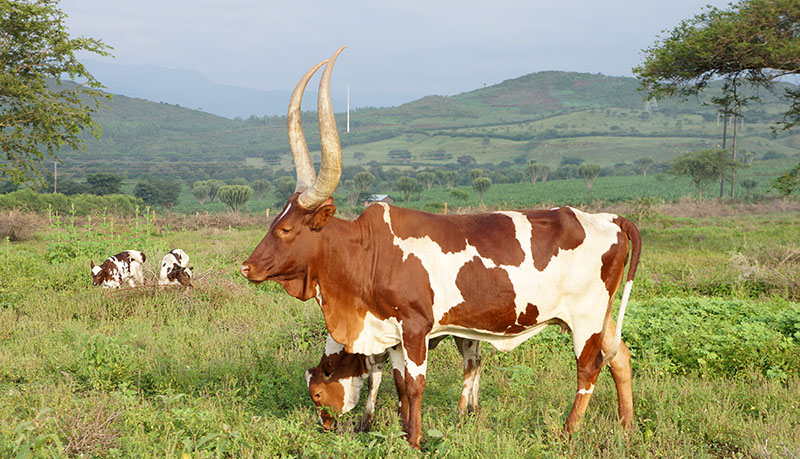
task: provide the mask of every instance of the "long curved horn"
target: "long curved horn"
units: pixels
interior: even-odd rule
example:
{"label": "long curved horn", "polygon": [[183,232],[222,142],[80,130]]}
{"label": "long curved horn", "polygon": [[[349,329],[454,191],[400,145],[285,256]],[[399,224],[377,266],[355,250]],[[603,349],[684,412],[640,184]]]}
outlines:
{"label": "long curved horn", "polygon": [[306,209],[315,209],[332,195],[338,184],[341,175],[342,165],[342,154],[330,94],[330,79],[335,60],[346,47],[342,46],[329,60],[320,81],[318,101],[318,113],[322,161],[319,174],[311,189],[304,191],[298,198],[298,204]]}
{"label": "long curved horn", "polygon": [[301,103],[303,94],[307,84],[310,79],[319,68],[329,61],[326,59],[315,66],[306,73],[297,84],[291,96],[287,117],[288,133],[289,143],[296,169],[297,181],[297,185],[295,191],[304,191],[310,188],[316,180],[316,175],[314,167],[302,129],[301,112]]}

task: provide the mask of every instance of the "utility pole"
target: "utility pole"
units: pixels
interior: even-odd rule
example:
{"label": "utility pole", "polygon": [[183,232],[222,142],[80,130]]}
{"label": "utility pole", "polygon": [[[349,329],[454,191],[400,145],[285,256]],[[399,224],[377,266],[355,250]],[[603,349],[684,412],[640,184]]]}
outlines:
{"label": "utility pole", "polygon": [[348,134],[350,131],[350,112],[349,114],[350,106],[350,86],[348,83],[347,88],[347,108],[346,112],[347,116],[346,115],[347,120],[347,124],[346,131]]}
{"label": "utility pole", "polygon": [[54,188],[53,192],[54,194],[57,193],[57,166],[58,162],[57,161],[53,161],[54,165]]}

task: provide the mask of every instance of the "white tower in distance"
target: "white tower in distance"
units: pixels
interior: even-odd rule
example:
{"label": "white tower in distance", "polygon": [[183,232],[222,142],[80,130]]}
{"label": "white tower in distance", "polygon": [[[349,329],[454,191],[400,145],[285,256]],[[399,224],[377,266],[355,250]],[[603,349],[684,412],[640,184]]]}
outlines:
{"label": "white tower in distance", "polygon": [[350,87],[348,83],[347,88],[347,106],[346,113],[347,123],[346,132],[349,133],[350,131],[350,115],[349,111],[350,105]]}

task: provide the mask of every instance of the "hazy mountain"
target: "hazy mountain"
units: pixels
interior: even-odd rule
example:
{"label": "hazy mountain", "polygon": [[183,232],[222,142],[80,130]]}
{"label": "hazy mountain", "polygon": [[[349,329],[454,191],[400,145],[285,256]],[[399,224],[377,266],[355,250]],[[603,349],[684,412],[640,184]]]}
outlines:
{"label": "hazy mountain", "polygon": [[[85,60],[85,64],[91,73],[105,86],[107,92],[158,102],[163,102],[230,118],[271,115],[285,115],[291,91],[277,90],[269,91],[217,84],[195,70],[179,68],[173,69],[152,65],[127,65]],[[309,88],[304,99],[303,110],[316,110],[316,92]],[[344,102],[333,101],[337,107],[344,106]]]}

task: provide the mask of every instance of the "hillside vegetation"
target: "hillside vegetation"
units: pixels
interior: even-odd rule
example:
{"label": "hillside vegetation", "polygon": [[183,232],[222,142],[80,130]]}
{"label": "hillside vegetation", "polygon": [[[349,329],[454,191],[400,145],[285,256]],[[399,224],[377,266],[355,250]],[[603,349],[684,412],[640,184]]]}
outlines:
{"label": "hillside vegetation", "polygon": [[[450,97],[431,96],[396,107],[359,109],[351,112],[351,132],[347,134],[344,114],[337,115],[346,167],[377,165],[413,168],[436,166],[457,167],[461,161],[513,168],[535,159],[554,169],[566,155],[608,167],[647,156],[660,163],[684,152],[721,144],[722,126],[713,107],[704,105],[702,100],[646,102],[634,78],[563,72],[541,72],[509,80],[496,85]],[[62,151],[65,167],[59,171],[72,178],[99,171],[114,171],[133,177],[144,175],[178,176],[190,183],[198,179],[271,176],[293,169],[287,145],[285,117],[260,117],[232,120],[176,106],[117,96],[96,117],[104,129],[101,139],[87,138],[85,151]],[[738,139],[738,150],[752,152],[757,158],[767,153],[793,155],[800,145],[800,137],[784,133],[774,136],[770,128],[778,119],[781,107],[777,99],[762,93],[763,104],[746,108]],[[319,147],[315,112],[303,114],[304,129],[312,151]]]}

